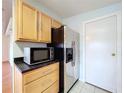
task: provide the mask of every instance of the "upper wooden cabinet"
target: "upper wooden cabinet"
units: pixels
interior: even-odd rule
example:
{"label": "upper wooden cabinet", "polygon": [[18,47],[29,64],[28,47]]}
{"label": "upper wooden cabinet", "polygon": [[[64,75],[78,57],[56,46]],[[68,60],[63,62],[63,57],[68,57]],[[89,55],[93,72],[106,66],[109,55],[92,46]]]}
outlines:
{"label": "upper wooden cabinet", "polygon": [[62,26],[63,25],[59,22],[53,19],[52,20],[52,28],[58,28]]}
{"label": "upper wooden cabinet", "polygon": [[15,11],[14,10],[15,14],[14,13],[15,21],[14,26],[16,29],[15,28],[16,35],[15,33],[16,37],[16,40],[20,40],[21,42],[21,40],[25,41],[23,40],[30,41],[36,41],[37,39],[37,24],[38,26],[37,21],[37,10],[24,2],[21,0],[16,0]]}
{"label": "upper wooden cabinet", "polygon": [[16,40],[19,41],[24,41],[39,42],[50,43],[51,41],[51,17],[48,16],[44,14],[39,12],[38,10],[31,6],[27,4],[22,0],[14,0],[16,1],[15,4],[16,4],[15,7],[15,11],[14,16],[15,20],[14,27],[15,25]]}
{"label": "upper wooden cabinet", "polygon": [[40,41],[41,41],[49,43],[51,42],[51,17],[47,16],[46,14],[40,13],[39,14],[39,35],[38,36]]}
{"label": "upper wooden cabinet", "polygon": [[37,21],[37,10],[30,6],[24,3],[22,3],[22,17],[21,15],[22,22],[20,24],[22,28],[21,32],[22,30],[22,37],[23,39],[32,40],[37,40],[37,24],[38,26]]}

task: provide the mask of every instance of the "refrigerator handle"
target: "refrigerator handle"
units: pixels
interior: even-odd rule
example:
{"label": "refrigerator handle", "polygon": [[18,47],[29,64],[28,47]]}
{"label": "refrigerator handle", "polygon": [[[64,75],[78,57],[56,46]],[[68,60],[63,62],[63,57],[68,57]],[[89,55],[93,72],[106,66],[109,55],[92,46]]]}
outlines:
{"label": "refrigerator handle", "polygon": [[72,66],[75,66],[75,54],[76,56],[75,47],[75,41],[72,41],[73,54],[73,57]]}

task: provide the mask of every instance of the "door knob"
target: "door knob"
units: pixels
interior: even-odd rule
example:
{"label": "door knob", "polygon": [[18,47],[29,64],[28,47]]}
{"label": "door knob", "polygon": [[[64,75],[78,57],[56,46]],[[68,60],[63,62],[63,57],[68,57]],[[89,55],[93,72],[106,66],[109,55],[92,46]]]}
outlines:
{"label": "door knob", "polygon": [[112,52],[112,56],[115,56],[117,54],[113,53]]}

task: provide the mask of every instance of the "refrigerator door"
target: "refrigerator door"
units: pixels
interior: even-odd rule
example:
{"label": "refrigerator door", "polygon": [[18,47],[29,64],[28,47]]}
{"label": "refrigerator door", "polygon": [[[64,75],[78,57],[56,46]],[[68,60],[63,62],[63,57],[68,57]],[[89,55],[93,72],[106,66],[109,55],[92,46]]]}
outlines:
{"label": "refrigerator door", "polygon": [[[65,26],[64,37],[64,54],[65,52],[64,56],[65,55],[64,59],[65,57],[64,62],[64,66],[65,64],[64,69],[64,78],[65,78],[64,82],[65,90],[64,88],[64,93],[67,93],[69,90],[73,85],[79,77],[79,34],[70,29],[66,27]],[[70,62],[66,62],[67,60],[66,61],[67,56],[66,55],[67,51],[66,53],[66,48],[72,48],[73,50],[73,60],[70,60]]]}

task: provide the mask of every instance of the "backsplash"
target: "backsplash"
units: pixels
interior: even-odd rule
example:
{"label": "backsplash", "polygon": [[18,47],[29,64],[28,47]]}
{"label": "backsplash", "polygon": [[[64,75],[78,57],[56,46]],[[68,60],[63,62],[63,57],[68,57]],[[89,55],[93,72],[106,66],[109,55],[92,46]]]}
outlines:
{"label": "backsplash", "polygon": [[23,57],[24,55],[24,47],[44,47],[48,46],[44,43],[37,43],[23,42],[14,42],[14,47],[13,45],[14,48],[13,49],[14,53],[13,51],[13,56],[14,58],[19,57]]}

